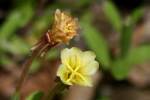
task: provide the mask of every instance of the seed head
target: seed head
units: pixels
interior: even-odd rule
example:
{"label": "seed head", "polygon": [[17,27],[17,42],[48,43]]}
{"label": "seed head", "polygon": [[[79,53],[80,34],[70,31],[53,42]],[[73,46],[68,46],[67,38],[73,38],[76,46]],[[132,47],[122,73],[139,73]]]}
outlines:
{"label": "seed head", "polygon": [[79,27],[77,18],[73,18],[68,12],[62,12],[58,9],[57,9],[54,16],[54,21],[52,25],[52,28],[50,34],[51,32],[51,36],[53,40],[53,41],[61,43],[60,42],[68,43],[76,34],[77,36],[77,31]]}

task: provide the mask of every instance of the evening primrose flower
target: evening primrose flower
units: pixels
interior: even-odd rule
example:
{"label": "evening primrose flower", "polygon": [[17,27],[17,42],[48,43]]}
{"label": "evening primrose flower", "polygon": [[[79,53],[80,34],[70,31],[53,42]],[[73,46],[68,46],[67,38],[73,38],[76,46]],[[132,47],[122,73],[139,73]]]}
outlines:
{"label": "evening primrose flower", "polygon": [[97,71],[99,67],[99,63],[95,60],[96,55],[92,52],[90,51],[86,51],[84,52],[79,49],[75,47],[73,47],[70,49],[67,48],[61,51],[61,59],[62,63],[59,68],[57,72],[57,76],[60,77],[61,81],[65,84],[70,85],[75,85],[75,84],[83,86],[92,86],[92,82],[91,75],[92,75]]}
{"label": "evening primrose flower", "polygon": [[56,42],[61,42],[68,43],[70,39],[71,40],[76,34],[77,36],[77,31],[79,27],[77,18],[73,18],[68,12],[62,12],[58,9],[57,9],[54,16],[54,21],[52,25],[51,34],[53,38],[55,41]]}

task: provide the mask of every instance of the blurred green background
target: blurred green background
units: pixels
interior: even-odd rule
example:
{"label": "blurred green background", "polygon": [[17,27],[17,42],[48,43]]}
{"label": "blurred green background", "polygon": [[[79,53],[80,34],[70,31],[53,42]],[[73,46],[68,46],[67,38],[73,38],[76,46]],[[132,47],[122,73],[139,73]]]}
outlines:
{"label": "blurred green background", "polygon": [[[25,85],[21,92],[21,96],[23,100],[27,98],[27,100],[39,100],[37,99],[32,99],[32,95],[28,97],[32,92],[39,90],[45,92],[46,92],[48,87],[53,86],[55,74],[57,67],[60,64],[59,51],[65,47],[69,47],[76,46],[84,50],[91,50],[95,52],[98,60],[100,64],[100,69],[99,74],[93,77],[95,85],[92,89],[86,88],[76,87],[71,89],[65,96],[61,96],[56,99],[65,100],[135,100],[150,100],[150,30],[150,5],[148,1],[138,0],[0,0],[0,100],[9,100],[13,93],[14,92],[17,80],[20,75],[21,71],[21,67],[23,63],[30,55],[30,48],[37,42],[40,37],[47,32],[50,28],[53,21],[54,13],[57,8],[62,10],[71,12],[71,14],[79,19],[80,27],[79,36],[72,40],[68,46],[64,44],[57,47],[49,51],[47,55],[43,58],[39,58],[34,61],[30,70],[30,75],[27,80]],[[86,98],[86,92],[90,94]],[[77,90],[80,93],[76,93]]]}

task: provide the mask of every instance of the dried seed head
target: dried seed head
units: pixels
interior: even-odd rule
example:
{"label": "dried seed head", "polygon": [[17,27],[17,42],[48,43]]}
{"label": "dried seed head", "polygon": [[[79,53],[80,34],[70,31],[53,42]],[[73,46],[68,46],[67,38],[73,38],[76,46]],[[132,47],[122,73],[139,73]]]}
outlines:
{"label": "dried seed head", "polygon": [[77,36],[77,31],[79,27],[77,18],[73,18],[68,12],[62,12],[58,9],[57,9],[54,16],[54,22],[52,26],[51,32],[50,33],[52,38],[54,42],[59,42],[59,43],[61,42],[68,43],[70,39],[72,39],[76,34]]}

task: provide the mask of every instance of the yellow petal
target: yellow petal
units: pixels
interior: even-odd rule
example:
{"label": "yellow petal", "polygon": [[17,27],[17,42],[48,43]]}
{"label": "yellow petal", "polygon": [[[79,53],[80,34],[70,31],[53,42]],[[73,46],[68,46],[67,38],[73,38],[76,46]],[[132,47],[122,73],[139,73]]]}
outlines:
{"label": "yellow petal", "polygon": [[94,61],[96,56],[94,52],[88,51],[84,52],[83,52],[82,56],[83,60],[84,63],[88,64],[90,62]]}
{"label": "yellow petal", "polygon": [[95,71],[97,71],[99,67],[99,63],[96,61],[92,61],[88,63],[85,67],[86,68],[81,68],[81,73],[84,73],[86,75],[93,75],[93,74],[97,72]]}
{"label": "yellow petal", "polygon": [[64,66],[61,64],[58,69],[57,74],[57,76],[61,76],[64,72],[66,70]]}
{"label": "yellow petal", "polygon": [[64,82],[63,83],[68,85],[72,85],[72,83],[67,81],[68,79],[68,74],[70,73],[67,68],[68,67],[63,66],[65,65],[60,65],[57,72],[57,76],[61,78],[60,79]]}
{"label": "yellow petal", "polygon": [[95,73],[98,69],[99,68],[99,64],[96,60],[95,62],[95,57],[96,57],[95,53],[94,53],[90,51],[87,51],[82,54],[82,58],[83,62],[81,63],[84,63],[84,67],[83,65],[81,69],[80,68],[81,73],[84,73],[86,75],[91,75]]}
{"label": "yellow petal", "polygon": [[61,60],[64,65],[65,63],[66,65],[67,61],[69,61],[70,58],[74,56],[80,56],[81,52],[82,54],[81,50],[75,47],[73,47],[70,49],[67,48],[61,51]]}
{"label": "yellow petal", "polygon": [[84,80],[79,77],[77,77],[77,78],[73,80],[73,83],[78,85],[91,87],[92,85],[92,80],[90,76],[84,76]]}

